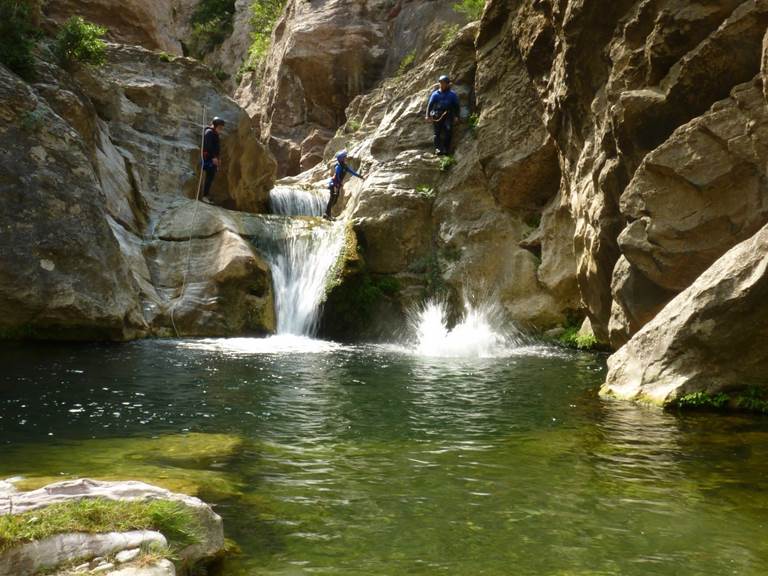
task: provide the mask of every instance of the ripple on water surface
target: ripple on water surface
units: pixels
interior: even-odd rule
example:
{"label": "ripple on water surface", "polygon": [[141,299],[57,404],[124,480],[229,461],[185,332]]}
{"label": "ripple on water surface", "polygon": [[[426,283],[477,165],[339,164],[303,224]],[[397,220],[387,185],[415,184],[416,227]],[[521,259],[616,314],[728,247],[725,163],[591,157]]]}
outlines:
{"label": "ripple on water surface", "polygon": [[768,542],[762,537],[768,525],[768,429],[765,419],[668,414],[598,399],[596,391],[605,371],[600,358],[540,347],[516,348],[499,357],[425,357],[393,347],[343,345],[290,338],[138,342],[121,346],[4,346],[0,351],[0,431],[3,443],[0,476],[24,475],[29,485],[69,476],[136,477],[195,493],[215,503],[231,536],[242,546],[243,555],[229,563],[225,574],[341,574],[638,575],[762,575],[768,558]]}

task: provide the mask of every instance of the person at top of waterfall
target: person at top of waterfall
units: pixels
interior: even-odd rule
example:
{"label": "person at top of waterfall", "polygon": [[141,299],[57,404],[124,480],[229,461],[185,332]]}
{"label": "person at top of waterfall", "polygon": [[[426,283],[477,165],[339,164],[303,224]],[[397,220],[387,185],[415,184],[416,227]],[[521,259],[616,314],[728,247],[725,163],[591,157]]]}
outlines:
{"label": "person at top of waterfall", "polygon": [[440,155],[446,155],[450,154],[453,126],[454,122],[460,119],[460,103],[457,94],[450,88],[451,84],[450,78],[445,74],[439,77],[439,87],[433,91],[428,100],[426,120],[433,122],[435,154]]}
{"label": "person at top of waterfall", "polygon": [[347,163],[348,154],[346,150],[342,150],[336,154],[336,163],[333,169],[333,175],[329,182],[329,198],[323,218],[327,220],[332,220],[331,212],[333,207],[337,201],[342,190],[345,177],[347,173],[362,179],[363,177],[352,169]]}
{"label": "person at top of waterfall", "polygon": [[221,153],[220,136],[226,123],[221,117],[214,117],[210,125],[205,128],[203,141],[202,158],[202,169],[205,173],[205,179],[202,196],[202,202],[211,203],[210,190],[217,172],[220,166],[220,157]]}

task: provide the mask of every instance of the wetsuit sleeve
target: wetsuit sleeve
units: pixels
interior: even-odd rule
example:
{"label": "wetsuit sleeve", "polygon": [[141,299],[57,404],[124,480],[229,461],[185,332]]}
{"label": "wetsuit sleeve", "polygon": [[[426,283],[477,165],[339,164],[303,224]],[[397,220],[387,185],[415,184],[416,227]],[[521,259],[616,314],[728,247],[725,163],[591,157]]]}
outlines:
{"label": "wetsuit sleeve", "polygon": [[346,171],[350,173],[352,175],[359,178],[363,178],[361,175],[354,171],[351,167],[347,166],[345,166]]}
{"label": "wetsuit sleeve", "polygon": [[428,100],[427,109],[427,116],[431,112],[435,102],[436,98],[436,92],[432,92]]}

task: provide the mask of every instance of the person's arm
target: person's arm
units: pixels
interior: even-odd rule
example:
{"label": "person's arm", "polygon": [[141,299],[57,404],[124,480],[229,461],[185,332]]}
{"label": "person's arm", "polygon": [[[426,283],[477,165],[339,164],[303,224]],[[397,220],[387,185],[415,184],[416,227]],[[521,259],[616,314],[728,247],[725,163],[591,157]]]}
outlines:
{"label": "person's arm", "polygon": [[361,179],[363,179],[363,176],[362,176],[356,172],[350,167],[349,166],[345,166],[346,170],[352,175]]}
{"label": "person's arm", "polygon": [[426,120],[430,120],[430,116],[431,110],[435,100],[435,92],[432,92],[428,100],[428,104],[427,106],[425,118]]}

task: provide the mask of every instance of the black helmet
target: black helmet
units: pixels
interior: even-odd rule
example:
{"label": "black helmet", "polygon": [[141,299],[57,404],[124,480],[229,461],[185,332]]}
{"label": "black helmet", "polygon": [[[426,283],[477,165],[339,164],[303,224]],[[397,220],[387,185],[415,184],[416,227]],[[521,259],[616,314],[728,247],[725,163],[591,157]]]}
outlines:
{"label": "black helmet", "polygon": [[225,120],[217,116],[215,117],[214,117],[211,123],[214,127],[218,126],[222,126],[226,124]]}

